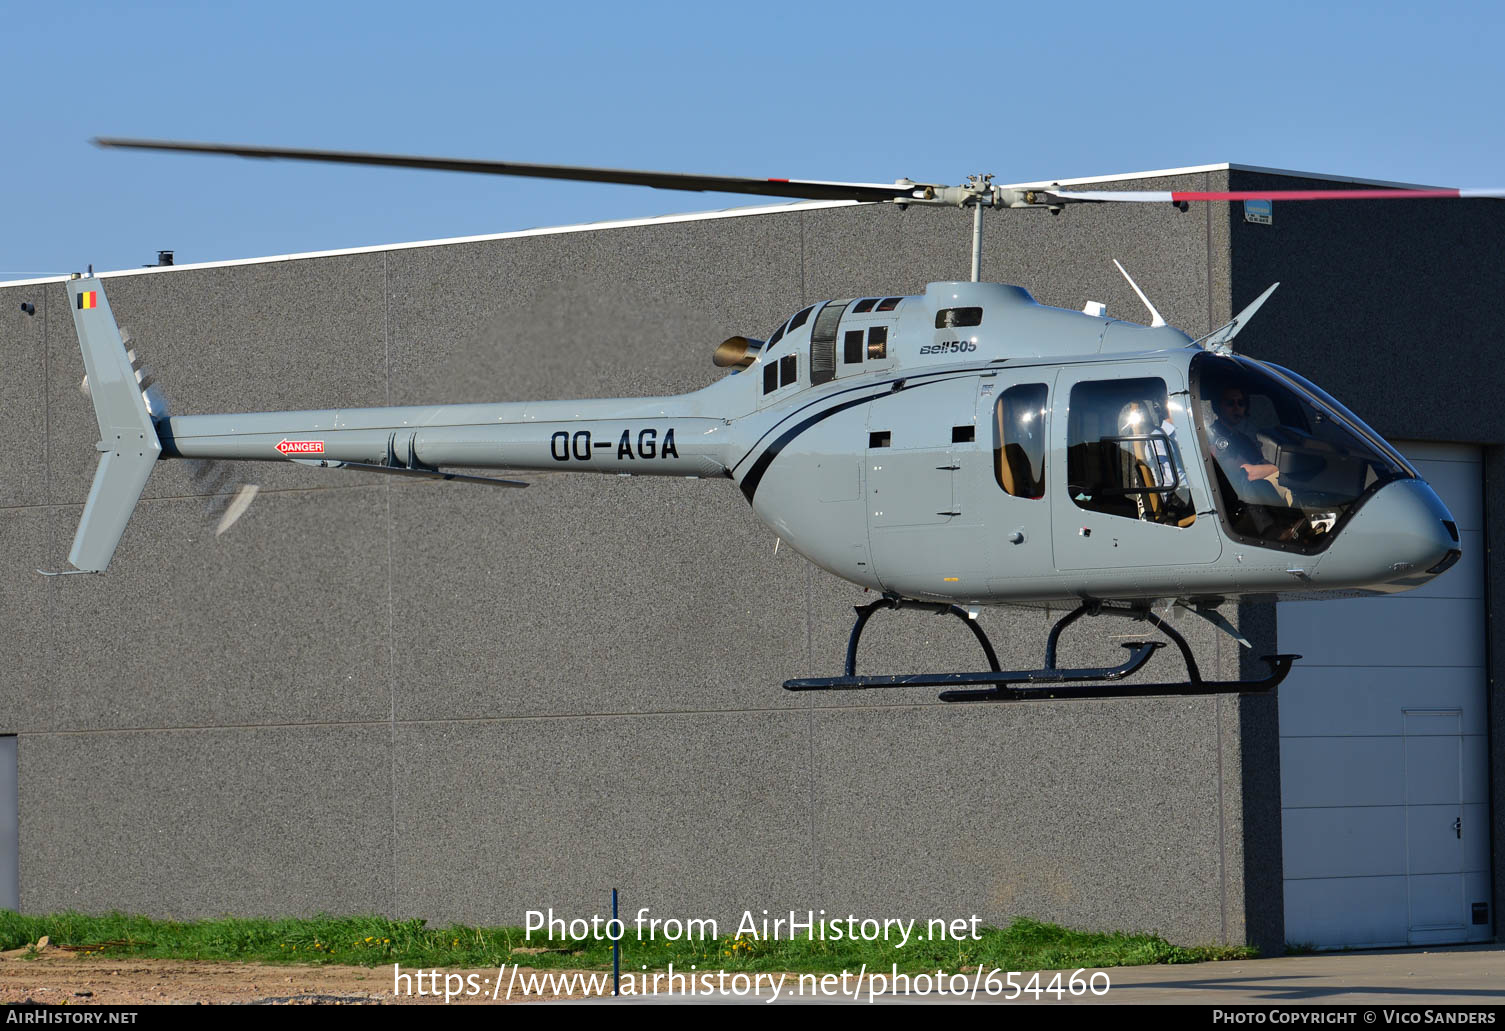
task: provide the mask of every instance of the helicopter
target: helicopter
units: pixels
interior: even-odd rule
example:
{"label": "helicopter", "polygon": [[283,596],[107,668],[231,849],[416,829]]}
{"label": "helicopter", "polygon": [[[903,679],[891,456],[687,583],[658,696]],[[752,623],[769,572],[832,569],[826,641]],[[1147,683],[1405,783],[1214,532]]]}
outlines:
{"label": "helicopter", "polygon": [[[1061,211],[1070,204],[1125,202],[1187,206],[1201,201],[1503,197],[1505,191],[1365,190],[1205,193],[1069,191],[1055,186],[1001,188],[980,174],[960,186],[757,179],[178,142],[101,139],[104,146],[427,168],[814,199],[971,208],[972,280],[930,284],[922,295],[839,298],[803,307],[762,337],[731,336],[712,355],[727,375],[698,392],[666,397],[173,416],[153,404],[92,272],[66,284],[101,433],[99,465],[69,558],[75,572],[104,572],[157,460],[276,461],[511,487],[526,483],[459,470],[536,470],[731,479],[777,537],[823,569],[881,595],[856,611],[842,676],[786,680],[793,692],[937,686],[944,702],[1273,691],[1299,656],[1268,655],[1269,675],[1258,681],[1206,681],[1186,644],[1162,614],[1187,611],[1248,645],[1216,609],[1230,598],[1333,597],[1408,591],[1443,573],[1462,556],[1456,522],[1413,466],[1344,405],[1294,371],[1233,353],[1232,341],[1276,289],[1273,285],[1221,328],[1198,340],[1170,326],[1120,265],[1151,317],[1149,326],[1039,303],[1022,287],[980,282],[982,213],[986,208]],[[991,668],[970,673],[858,675],[854,667],[861,634],[876,611],[904,606],[955,615],[972,630]],[[1131,641],[1120,665],[1074,669],[1057,663],[1059,637],[1073,622],[1096,615],[1147,622],[1180,649],[1188,679],[1172,684],[1121,683],[1144,667],[1162,642]],[[1042,666],[1004,671],[974,615],[989,605],[1073,606],[1049,631]]]}

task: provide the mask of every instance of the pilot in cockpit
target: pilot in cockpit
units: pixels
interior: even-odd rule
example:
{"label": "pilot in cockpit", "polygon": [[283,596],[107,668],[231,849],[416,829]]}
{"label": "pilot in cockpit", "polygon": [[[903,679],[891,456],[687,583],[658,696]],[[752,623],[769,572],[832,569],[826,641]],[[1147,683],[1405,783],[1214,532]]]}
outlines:
{"label": "pilot in cockpit", "polygon": [[1278,483],[1278,467],[1266,461],[1262,448],[1248,432],[1246,423],[1249,407],[1248,393],[1239,383],[1224,386],[1216,406],[1217,416],[1210,429],[1212,454],[1240,495],[1255,503],[1289,506],[1292,502],[1291,492]]}
{"label": "pilot in cockpit", "polygon": [[1253,435],[1256,429],[1248,417],[1250,408],[1248,392],[1240,382],[1231,382],[1223,387],[1214,406],[1217,417],[1209,428],[1210,453],[1241,502],[1242,518],[1246,523],[1244,531],[1268,540],[1292,541],[1304,538],[1311,530],[1290,489],[1280,483],[1278,466],[1268,461],[1262,448]]}
{"label": "pilot in cockpit", "polygon": [[1199,425],[1225,524],[1235,538],[1252,538],[1311,551],[1321,550],[1348,511],[1378,484],[1400,475],[1398,465],[1367,447],[1357,417],[1309,393],[1277,367],[1261,367],[1249,361],[1208,356],[1194,381]]}

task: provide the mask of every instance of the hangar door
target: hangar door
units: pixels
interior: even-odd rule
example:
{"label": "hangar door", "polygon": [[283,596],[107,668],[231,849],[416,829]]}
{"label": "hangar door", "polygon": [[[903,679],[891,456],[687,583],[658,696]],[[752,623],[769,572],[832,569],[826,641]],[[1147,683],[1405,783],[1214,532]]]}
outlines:
{"label": "hangar door", "polygon": [[1437,491],[1459,525],[1463,557],[1454,568],[1422,588],[1393,597],[1279,604],[1279,650],[1305,656],[1279,690],[1286,940],[1293,944],[1332,948],[1489,941],[1494,913],[1489,891],[1489,860],[1482,458],[1477,447],[1400,443],[1399,447]]}

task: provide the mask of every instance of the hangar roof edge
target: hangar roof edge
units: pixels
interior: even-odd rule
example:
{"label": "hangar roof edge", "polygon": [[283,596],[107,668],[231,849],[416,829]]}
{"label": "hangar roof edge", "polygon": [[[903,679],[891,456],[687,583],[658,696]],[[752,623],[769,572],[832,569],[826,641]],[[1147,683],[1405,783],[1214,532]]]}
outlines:
{"label": "hangar roof edge", "polygon": [[[458,237],[394,243],[206,262],[144,267],[97,272],[97,278],[110,278],[240,266],[285,261],[311,259],[541,236],[735,217],[857,205],[857,201],[839,200],[835,201],[801,201],[784,204],[725,209],[527,229]],[[0,282],[0,288],[68,281],[71,276],[61,275]]]}
{"label": "hangar roof edge", "polygon": [[1039,180],[1005,184],[1012,187],[1046,186],[1054,183],[1061,186],[1136,180],[1224,170],[1251,172],[1323,181],[1392,188],[1421,189],[1433,188],[1433,184],[1421,184],[1254,165],[1224,162],[1218,163],[1138,172],[1052,180]]}
{"label": "hangar roof edge", "polygon": [[[95,273],[100,278],[108,278],[248,265],[530,237],[786,212],[852,206],[860,202],[844,201],[800,201],[791,203],[722,209],[648,217],[535,228],[469,236],[415,241],[167,266],[150,266]],[[1226,170],[1253,172],[1344,183],[1400,188],[1429,188],[1425,185],[1225,162],[1211,164],[1126,173],[1005,184],[1012,187],[1057,185],[1061,186],[1136,180]],[[67,281],[71,277],[64,275],[0,281],[0,288]]]}

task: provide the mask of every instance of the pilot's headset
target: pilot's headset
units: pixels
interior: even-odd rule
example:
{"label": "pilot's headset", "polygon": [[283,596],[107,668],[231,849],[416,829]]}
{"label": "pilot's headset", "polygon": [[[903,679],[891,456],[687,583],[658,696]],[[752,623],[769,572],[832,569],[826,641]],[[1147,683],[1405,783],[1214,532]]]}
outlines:
{"label": "pilot's headset", "polygon": [[1143,402],[1148,411],[1148,428],[1143,432],[1162,432],[1164,424],[1170,420],[1166,405],[1157,400],[1148,399]]}

